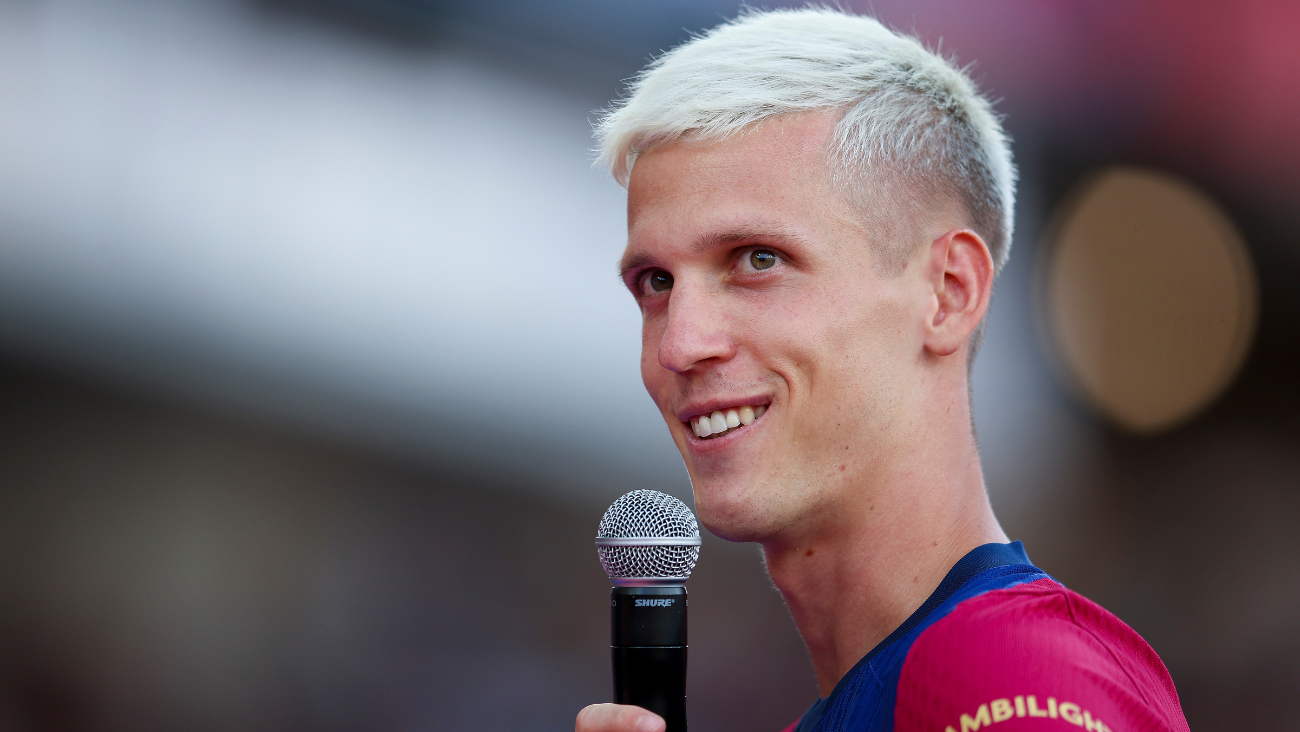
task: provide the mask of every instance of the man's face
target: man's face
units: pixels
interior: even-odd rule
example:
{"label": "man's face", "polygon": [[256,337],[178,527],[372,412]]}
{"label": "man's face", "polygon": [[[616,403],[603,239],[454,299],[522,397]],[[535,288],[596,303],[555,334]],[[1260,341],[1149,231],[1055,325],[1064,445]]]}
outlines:
{"label": "man's face", "polygon": [[[653,149],[638,159],[629,184],[629,240],[624,259],[624,279],[643,311],[642,376],[648,391],[662,412],[692,478],[699,517],[712,532],[732,540],[759,541],[814,534],[850,502],[872,500],[863,480],[907,448],[908,421],[922,384],[923,323],[934,295],[922,271],[920,247],[900,273],[878,265],[878,250],[917,242],[899,242],[894,231],[928,233],[921,227],[873,225],[830,184],[826,150],[836,118],[830,114],[809,114],[772,119],[745,133],[714,144],[681,142]],[[887,212],[874,212],[870,220],[890,221]],[[715,414],[707,429],[698,429],[699,420]],[[751,423],[745,407],[760,415]]]}

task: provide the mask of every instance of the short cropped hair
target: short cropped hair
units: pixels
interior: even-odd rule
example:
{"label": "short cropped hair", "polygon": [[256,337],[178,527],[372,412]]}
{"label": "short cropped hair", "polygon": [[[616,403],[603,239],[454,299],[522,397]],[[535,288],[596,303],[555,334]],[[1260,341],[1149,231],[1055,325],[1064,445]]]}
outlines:
{"label": "short cropped hair", "polygon": [[972,227],[986,242],[998,271],[1007,259],[1012,234],[1016,172],[1001,121],[964,71],[912,38],[891,32],[874,19],[828,9],[810,8],[796,10],[748,11],[657,58],[629,84],[629,93],[605,112],[596,127],[601,162],[625,186],[638,156],[653,147],[687,137],[700,140],[721,139],[766,119],[805,111],[842,110],[830,151],[850,185],[864,186],[867,178],[897,176],[913,191],[952,198],[964,205]]}

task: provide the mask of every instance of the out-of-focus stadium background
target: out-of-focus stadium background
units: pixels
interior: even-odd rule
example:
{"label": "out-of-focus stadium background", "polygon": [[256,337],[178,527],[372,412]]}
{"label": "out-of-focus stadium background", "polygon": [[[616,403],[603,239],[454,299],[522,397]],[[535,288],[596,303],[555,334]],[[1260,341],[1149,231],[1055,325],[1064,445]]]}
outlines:
{"label": "out-of-focus stadium background", "polygon": [[[0,0],[0,728],[7,730],[567,730],[578,707],[609,697],[606,585],[590,541],[603,508],[623,491],[650,487],[689,497],[685,471],[637,378],[638,314],[613,273],[623,239],[623,192],[591,163],[590,121],[647,59],[739,10],[723,0],[501,0]],[[1300,288],[1300,6],[1286,2],[874,2],[856,6],[966,62],[1006,116],[1022,175],[1017,233],[975,374],[977,420],[991,495],[1007,529],[1042,567],[1112,610],[1145,636],[1169,665],[1194,730],[1300,729]],[[690,714],[696,730],[778,730],[815,698],[809,662],[754,549],[707,538],[693,591]],[[1125,193],[1132,210],[1099,214],[1080,203],[1106,170],[1137,171],[1214,214],[1143,219],[1158,205]],[[1164,237],[1168,220],[1206,222]]]}

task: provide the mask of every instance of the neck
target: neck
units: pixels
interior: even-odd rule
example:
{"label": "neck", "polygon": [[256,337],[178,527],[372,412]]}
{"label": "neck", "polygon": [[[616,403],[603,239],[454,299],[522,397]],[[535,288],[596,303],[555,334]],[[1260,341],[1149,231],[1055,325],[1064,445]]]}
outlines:
{"label": "neck", "polygon": [[[762,543],[768,572],[783,595],[810,653],[822,696],[828,696],[840,678],[914,612],[935,589],[952,566],[971,549],[986,543],[1007,541],[988,503],[977,451],[967,418],[940,420],[949,427],[941,435],[928,428],[923,440],[908,440],[925,448],[906,452],[907,458],[886,466],[874,465],[859,478],[846,498],[838,502],[832,518],[794,536],[778,536]],[[963,397],[961,412],[970,413]]]}

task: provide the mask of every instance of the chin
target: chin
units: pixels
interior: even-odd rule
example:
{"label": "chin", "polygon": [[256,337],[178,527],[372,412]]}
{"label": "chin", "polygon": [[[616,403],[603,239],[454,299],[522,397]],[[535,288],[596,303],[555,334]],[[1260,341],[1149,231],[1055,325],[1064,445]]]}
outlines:
{"label": "chin", "polygon": [[768,509],[768,501],[762,500],[762,491],[747,481],[737,480],[698,479],[692,476],[696,513],[701,524],[714,535],[732,542],[756,542],[770,535],[776,522]]}

